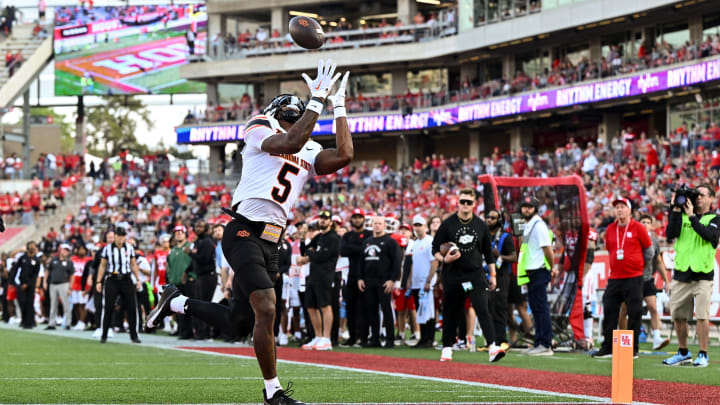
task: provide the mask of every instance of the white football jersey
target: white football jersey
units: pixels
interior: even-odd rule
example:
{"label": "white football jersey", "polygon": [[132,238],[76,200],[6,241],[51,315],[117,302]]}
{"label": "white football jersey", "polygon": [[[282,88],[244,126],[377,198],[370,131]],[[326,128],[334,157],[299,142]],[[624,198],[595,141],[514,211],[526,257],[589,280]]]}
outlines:
{"label": "white football jersey", "polygon": [[238,205],[237,212],[253,221],[269,222],[284,227],[291,209],[302,190],[305,183],[315,175],[314,162],[322,147],[318,142],[308,140],[301,151],[293,155],[270,154],[261,150],[261,146],[264,140],[273,135],[286,132],[280,126],[277,120],[264,115],[257,115],[247,122],[244,136],[245,144],[242,153],[243,162],[241,179],[233,195],[232,206]]}

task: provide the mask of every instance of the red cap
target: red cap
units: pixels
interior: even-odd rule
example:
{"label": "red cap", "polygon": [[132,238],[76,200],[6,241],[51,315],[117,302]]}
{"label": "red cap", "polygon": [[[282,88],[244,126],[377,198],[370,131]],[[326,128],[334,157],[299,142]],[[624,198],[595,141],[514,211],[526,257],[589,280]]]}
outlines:
{"label": "red cap", "polygon": [[360,208],[355,208],[352,212],[351,216],[359,215],[364,217],[365,215],[365,211]]}
{"label": "red cap", "polygon": [[632,205],[629,199],[620,197],[614,200],[612,204],[614,208],[614,206],[620,203],[625,204],[628,208],[632,209]]}
{"label": "red cap", "polygon": [[399,229],[403,229],[403,228],[405,229],[412,230],[411,226],[409,224],[405,223],[403,223],[399,228]]}
{"label": "red cap", "polygon": [[179,231],[184,232],[182,233],[187,233],[186,227],[183,225],[179,224],[175,226],[174,231],[174,232]]}

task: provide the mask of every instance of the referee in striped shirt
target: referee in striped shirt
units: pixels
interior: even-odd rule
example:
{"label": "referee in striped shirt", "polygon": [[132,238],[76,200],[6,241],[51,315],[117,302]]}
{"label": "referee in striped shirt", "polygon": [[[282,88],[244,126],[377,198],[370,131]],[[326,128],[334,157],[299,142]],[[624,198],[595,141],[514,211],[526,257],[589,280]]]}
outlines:
{"label": "referee in striped shirt", "polygon": [[141,343],[138,337],[136,294],[131,277],[131,270],[134,274],[138,291],[142,289],[134,248],[126,240],[127,231],[124,227],[115,226],[115,241],[105,246],[101,253],[101,258],[96,285],[97,292],[102,294],[103,310],[101,319],[102,329],[101,343],[105,343],[118,295],[122,296],[127,312],[130,336],[133,343]]}

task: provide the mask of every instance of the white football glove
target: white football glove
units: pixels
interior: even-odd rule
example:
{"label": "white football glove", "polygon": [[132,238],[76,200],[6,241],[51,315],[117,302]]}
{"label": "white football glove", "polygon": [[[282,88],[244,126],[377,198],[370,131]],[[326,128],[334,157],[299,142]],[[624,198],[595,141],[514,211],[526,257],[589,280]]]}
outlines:
{"label": "white football glove", "polygon": [[337,90],[334,96],[329,96],[328,98],[331,102],[333,106],[334,116],[336,119],[342,117],[347,117],[347,112],[345,106],[345,96],[348,79],[350,71],[346,71],[344,75],[340,85]]}
{"label": "white football glove", "polygon": [[309,88],[313,98],[317,97],[318,98],[325,99],[336,80],[340,77],[340,73],[334,76],[336,65],[329,58],[326,62],[321,59],[318,63],[318,73],[316,78],[312,81],[307,74],[303,73],[302,76]]}
{"label": "white football glove", "polygon": [[337,90],[336,94],[327,97],[331,102],[335,109],[340,108],[345,108],[345,102],[346,88],[348,80],[349,74],[348,70],[344,75],[340,85]]}

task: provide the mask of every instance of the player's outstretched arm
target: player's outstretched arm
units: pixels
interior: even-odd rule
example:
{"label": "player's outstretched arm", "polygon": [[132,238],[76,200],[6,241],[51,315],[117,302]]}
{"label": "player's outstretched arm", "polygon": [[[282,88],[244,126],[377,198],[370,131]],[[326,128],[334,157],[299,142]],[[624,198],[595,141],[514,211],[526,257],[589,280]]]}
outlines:
{"label": "player's outstretched arm", "polygon": [[325,99],[336,80],[339,78],[340,74],[335,75],[336,65],[329,59],[326,61],[320,60],[318,63],[318,71],[317,78],[313,80],[305,73],[301,75],[306,82],[311,92],[311,99],[308,104],[305,112],[298,121],[294,123],[287,133],[269,137],[262,143],[262,150],[269,153],[275,153],[294,154],[299,152],[310,137],[319,116],[321,115]]}
{"label": "player's outstretched arm", "polygon": [[315,170],[318,175],[323,175],[332,173],[346,166],[352,161],[354,153],[351,134],[346,117],[346,111],[344,102],[345,96],[345,90],[349,75],[349,70],[345,74],[336,95],[328,97],[333,105],[335,119],[336,135],[336,149],[325,149],[317,155],[315,162]]}

